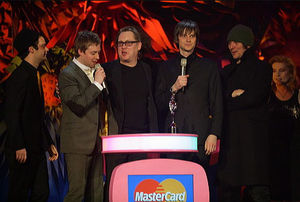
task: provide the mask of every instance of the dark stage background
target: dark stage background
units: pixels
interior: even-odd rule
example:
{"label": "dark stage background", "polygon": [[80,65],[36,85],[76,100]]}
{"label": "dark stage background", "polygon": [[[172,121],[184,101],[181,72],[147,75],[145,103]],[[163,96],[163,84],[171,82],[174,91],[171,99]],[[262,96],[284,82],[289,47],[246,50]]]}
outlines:
{"label": "dark stage background", "polygon": [[[300,33],[300,1],[253,1],[215,0],[199,1],[195,0],[181,1],[160,0],[118,1],[66,1],[50,0],[48,1],[1,1],[0,8],[0,122],[0,201],[6,201],[7,183],[7,177],[8,173],[3,152],[4,140],[6,128],[3,122],[3,105],[4,93],[3,84],[10,74],[20,63],[20,58],[16,57],[17,53],[12,46],[13,39],[22,28],[27,27],[43,33],[48,42],[49,54],[48,61],[41,65],[41,76],[45,97],[45,107],[48,119],[48,127],[55,142],[59,146],[59,137],[57,133],[61,111],[60,100],[55,95],[55,89],[59,72],[65,67],[72,58],[73,54],[72,45],[77,32],[85,29],[97,32],[103,42],[101,54],[100,63],[110,61],[117,58],[114,39],[119,29],[127,25],[133,25],[139,28],[143,36],[143,59],[152,65],[154,74],[158,63],[169,58],[179,50],[173,42],[173,30],[177,22],[184,19],[191,19],[199,23],[200,31],[200,42],[196,48],[197,55],[211,58],[217,61],[220,67],[227,63],[228,53],[226,45],[226,37],[229,30],[236,24],[241,23],[249,26],[255,31],[257,52],[261,60],[267,60],[278,53],[291,57],[299,69],[300,63],[299,39]],[[48,162],[50,178],[51,193],[49,201],[61,201],[67,189],[67,180],[64,165],[63,154],[58,161],[52,163]]]}

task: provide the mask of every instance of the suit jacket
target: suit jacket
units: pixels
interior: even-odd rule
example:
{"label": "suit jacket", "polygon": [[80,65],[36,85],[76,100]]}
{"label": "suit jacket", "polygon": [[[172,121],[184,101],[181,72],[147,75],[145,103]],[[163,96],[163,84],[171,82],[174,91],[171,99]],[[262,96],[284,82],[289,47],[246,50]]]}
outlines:
{"label": "suit jacket", "polygon": [[37,70],[32,65],[25,61],[23,61],[19,67],[15,70],[6,82],[5,116],[5,120],[7,125],[7,130],[6,151],[10,153],[15,153],[15,151],[24,148],[30,154],[44,154],[44,151],[48,149],[53,142],[44,124],[44,102],[42,88],[40,93],[37,77]]}
{"label": "suit jacket", "polygon": [[[206,139],[209,134],[213,134],[220,137],[221,133],[223,111],[221,82],[219,72],[216,63],[204,58],[200,58],[193,54],[187,58],[186,74],[189,74],[188,83],[183,92],[181,89],[176,94],[177,109],[175,112],[175,122],[177,126],[177,133],[190,133],[199,135],[198,144],[203,147]],[[175,82],[178,76],[181,75],[181,70],[180,61],[182,56],[178,54],[176,57],[165,62],[159,67],[156,88],[156,94],[155,96],[159,113],[165,126],[165,132],[170,132],[170,125],[172,120],[169,108],[169,103],[171,96],[170,89]]]}
{"label": "suit jacket", "polygon": [[[109,97],[113,114],[115,116],[109,116],[109,121],[110,123],[114,122],[110,119],[115,119],[117,124],[117,129],[110,129],[110,134],[122,133],[123,124],[124,120],[124,95],[122,85],[122,66],[119,61],[120,60],[116,60],[109,63],[102,64],[106,74],[106,81],[108,86],[109,92]],[[139,61],[145,73],[149,91],[148,102],[148,108],[149,132],[158,132],[157,116],[156,107],[154,101],[152,89],[153,89],[152,79],[152,75],[151,71],[150,66],[143,62]]]}
{"label": "suit jacket", "polygon": [[59,88],[62,101],[63,114],[59,131],[61,138],[61,151],[65,153],[91,154],[94,150],[98,134],[100,121],[99,114],[99,96],[101,92],[94,84],[92,84],[84,72],[72,61],[59,75]]}

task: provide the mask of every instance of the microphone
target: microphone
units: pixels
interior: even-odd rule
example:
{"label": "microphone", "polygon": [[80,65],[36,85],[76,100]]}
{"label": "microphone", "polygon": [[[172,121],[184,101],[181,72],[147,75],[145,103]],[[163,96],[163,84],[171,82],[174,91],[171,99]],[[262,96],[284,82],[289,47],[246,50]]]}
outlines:
{"label": "microphone", "polygon": [[[109,92],[106,86],[105,80],[104,82],[103,80],[102,85],[105,90],[108,95],[109,93]],[[98,62],[95,66],[95,71],[97,71],[101,66]]]}
{"label": "microphone", "polygon": [[[185,58],[181,58],[181,74],[182,76],[186,75],[186,71],[187,59]],[[182,92],[184,92],[184,87],[182,87]]]}

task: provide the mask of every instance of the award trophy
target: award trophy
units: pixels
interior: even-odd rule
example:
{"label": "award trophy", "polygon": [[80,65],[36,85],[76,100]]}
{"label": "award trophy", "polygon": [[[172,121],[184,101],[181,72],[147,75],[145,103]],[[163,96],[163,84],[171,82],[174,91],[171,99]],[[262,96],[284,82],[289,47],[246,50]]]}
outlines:
{"label": "award trophy", "polygon": [[175,112],[177,108],[177,105],[175,99],[175,95],[177,94],[173,93],[172,92],[171,100],[169,102],[169,108],[171,113],[172,121],[171,126],[170,124],[171,128],[171,133],[176,133],[176,129],[175,116]]}

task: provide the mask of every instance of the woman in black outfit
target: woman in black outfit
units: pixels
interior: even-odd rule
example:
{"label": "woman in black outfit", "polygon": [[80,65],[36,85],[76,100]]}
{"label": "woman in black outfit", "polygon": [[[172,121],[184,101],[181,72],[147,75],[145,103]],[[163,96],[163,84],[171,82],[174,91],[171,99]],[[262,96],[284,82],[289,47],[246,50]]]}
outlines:
{"label": "woman in black outfit", "polygon": [[283,200],[300,201],[300,104],[300,98],[299,91],[296,87],[297,83],[296,74],[296,69],[291,59],[284,56],[275,56],[269,60],[273,69],[272,92],[270,98],[269,108],[271,113],[270,127],[271,171],[271,196],[272,200],[280,201]]}

